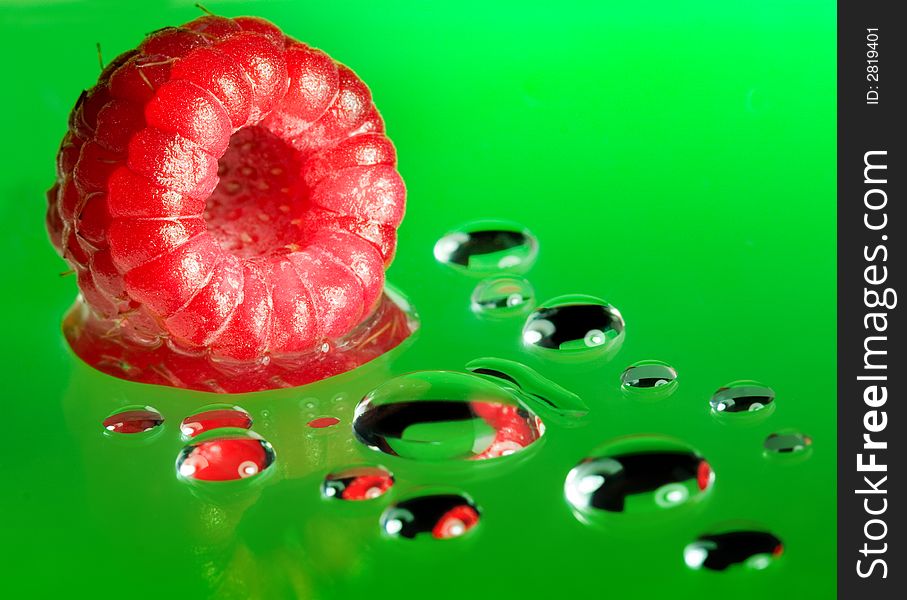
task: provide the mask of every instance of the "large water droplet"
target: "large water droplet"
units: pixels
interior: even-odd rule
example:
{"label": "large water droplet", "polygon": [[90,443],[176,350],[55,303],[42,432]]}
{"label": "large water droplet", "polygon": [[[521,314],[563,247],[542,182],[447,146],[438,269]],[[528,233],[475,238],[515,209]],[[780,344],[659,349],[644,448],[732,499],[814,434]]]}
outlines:
{"label": "large water droplet", "polygon": [[456,459],[484,459],[500,457],[520,451],[540,438],[543,432],[540,418],[520,404],[514,394],[483,378],[463,373],[436,371],[426,371],[408,374],[389,380],[368,394],[356,407],[352,429],[360,441],[372,448],[389,454],[418,460],[433,461]]}
{"label": "large water droplet", "polygon": [[497,277],[484,280],[477,285],[471,297],[472,310],[478,315],[497,318],[501,318],[524,314],[532,305],[534,301],[534,292],[530,283],[525,279],[518,277]]}
{"label": "large water droplet", "polygon": [[512,222],[500,220],[475,221],[448,233],[435,244],[434,256],[440,262],[465,272],[477,275],[489,275],[505,271],[516,273],[524,273],[531,267],[535,260],[538,250],[537,239],[524,227]]}
{"label": "large water droplet", "polygon": [[714,473],[706,460],[685,444],[671,439],[651,436],[640,436],[616,441],[599,448],[570,471],[565,482],[565,496],[581,520],[598,517],[603,513],[644,513],[678,506],[700,499],[714,484]]}
{"label": "large water droplet", "polygon": [[384,531],[392,537],[413,538],[420,534],[429,534],[435,539],[448,539],[462,536],[479,524],[480,512],[476,505],[465,495],[457,494],[438,494],[415,497],[390,506],[381,517],[381,525]]}
{"label": "large water droplet", "polygon": [[185,418],[179,427],[185,437],[191,438],[211,430],[221,428],[249,429],[253,425],[252,417],[243,409],[237,406],[221,405],[215,405],[203,408],[198,412]]}
{"label": "large water droplet", "polygon": [[809,450],[812,444],[812,437],[796,432],[788,432],[786,433],[773,433],[768,436],[764,443],[765,452],[772,455],[779,454],[801,454]]}
{"label": "large water droplet", "polygon": [[393,485],[395,480],[392,474],[384,468],[371,466],[360,466],[345,469],[329,474],[322,485],[322,494],[327,498],[351,501],[367,500],[377,498],[385,494]]}
{"label": "large water droplet", "polygon": [[621,387],[624,392],[642,398],[661,399],[673,393],[677,386],[677,371],[669,365],[659,361],[649,360],[635,363],[626,369],[621,375]]}
{"label": "large water droplet", "polygon": [[716,413],[753,413],[772,408],[775,395],[774,390],[758,382],[747,380],[733,382],[717,390],[710,401],[711,408]]}
{"label": "large water droplet", "polygon": [[528,318],[521,334],[525,345],[547,352],[552,356],[592,358],[608,354],[618,348],[623,339],[625,326],[623,318],[617,309],[599,298],[583,295],[568,295],[552,299],[534,311]]}
{"label": "large water droplet", "polygon": [[248,478],[257,475],[266,469],[274,462],[276,456],[271,444],[252,433],[237,433],[198,441],[185,447],[180,453],[177,460],[177,469],[180,476],[184,478],[203,481],[229,481]]}
{"label": "large water droplet", "polygon": [[107,417],[103,422],[104,429],[109,432],[119,434],[137,434],[154,430],[163,424],[165,418],[157,410],[151,407],[125,407]]}
{"label": "large water droplet", "polygon": [[742,530],[701,536],[684,548],[684,561],[692,569],[707,569],[722,572],[732,565],[741,564],[749,568],[760,570],[768,566],[784,552],[781,540],[771,533],[758,531],[748,531]]}

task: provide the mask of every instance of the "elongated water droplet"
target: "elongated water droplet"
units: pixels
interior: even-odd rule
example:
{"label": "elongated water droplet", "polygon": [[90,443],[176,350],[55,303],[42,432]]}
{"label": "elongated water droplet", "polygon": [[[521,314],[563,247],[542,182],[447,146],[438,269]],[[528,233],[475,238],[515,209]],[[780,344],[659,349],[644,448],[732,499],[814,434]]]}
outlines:
{"label": "elongated water droplet", "polygon": [[812,444],[812,439],[810,436],[795,432],[788,433],[774,433],[769,435],[764,442],[764,447],[767,453],[772,454],[801,454],[808,450]]}
{"label": "elongated water droplet", "polygon": [[710,401],[711,408],[716,413],[753,413],[762,411],[773,406],[775,394],[771,388],[757,382],[748,380],[733,382],[717,390]]}
{"label": "elongated water droplet", "polygon": [[137,434],[151,431],[163,425],[164,419],[160,412],[151,407],[125,407],[107,417],[103,422],[104,429],[109,432],[119,434]]}
{"label": "elongated water droplet", "polygon": [[496,318],[501,318],[524,314],[532,305],[534,301],[534,292],[530,283],[525,279],[518,277],[496,277],[484,280],[477,285],[471,297],[471,303],[472,309],[477,315]]}
{"label": "elongated water droplet", "polygon": [[642,361],[629,366],[621,375],[621,383],[623,390],[631,392],[656,393],[662,393],[673,389],[676,384],[677,374],[676,370],[667,364],[659,361]]}
{"label": "elongated water droplet", "polygon": [[521,405],[514,395],[496,384],[474,375],[440,371],[423,371],[409,374],[392,379],[372,391],[358,405],[354,413],[353,430],[358,440],[374,449],[389,454],[424,461],[497,458],[520,451],[539,439],[543,432],[541,419]]}
{"label": "elongated water droplet", "polygon": [[533,409],[544,411],[545,416],[560,417],[560,423],[568,424],[574,419],[586,415],[589,411],[588,407],[579,396],[557,384],[526,365],[515,361],[493,357],[483,357],[469,362],[465,368],[474,374],[480,375],[518,394]]}
{"label": "elongated water droplet", "polygon": [[221,428],[249,429],[253,425],[252,417],[243,409],[237,406],[221,405],[215,405],[202,408],[196,413],[185,418],[180,425],[180,429],[184,436],[191,438],[211,430]]}
{"label": "elongated water droplet", "polygon": [[537,240],[525,227],[512,222],[500,220],[489,220],[473,222],[448,233],[437,242],[434,248],[434,256],[440,262],[467,273],[478,275],[489,275],[505,271],[515,273],[524,273],[531,267],[535,260],[538,250]]}
{"label": "elongated water droplet", "polygon": [[749,568],[759,570],[766,568],[784,552],[781,540],[771,533],[759,531],[748,531],[742,530],[701,536],[684,548],[684,562],[692,569],[707,569],[717,571],[723,571],[732,566],[740,564]]}
{"label": "elongated water droplet", "polygon": [[582,295],[569,295],[555,298],[545,303],[530,314],[523,329],[522,336],[524,343],[529,347],[543,351],[551,356],[572,357],[584,359],[602,356],[616,350],[622,342],[625,328],[624,320],[617,309],[599,298]]}
{"label": "elongated water droplet", "polygon": [[385,494],[393,485],[395,480],[392,474],[384,468],[369,466],[360,466],[340,470],[327,475],[322,487],[322,493],[324,497],[338,500],[355,501],[367,500],[377,498]]}
{"label": "elongated water droplet", "polygon": [[467,496],[459,494],[438,494],[415,497],[390,506],[381,517],[381,525],[384,531],[392,537],[412,539],[421,534],[427,534],[436,539],[450,539],[464,535],[479,523],[480,515],[479,509]]}
{"label": "elongated water droplet", "polygon": [[599,448],[570,471],[565,482],[565,496],[581,519],[599,516],[604,513],[643,513],[672,508],[701,498],[714,484],[714,473],[706,460],[687,445],[667,438],[642,436],[615,441]]}
{"label": "elongated water droplet", "polygon": [[276,456],[271,444],[254,434],[250,433],[245,435],[234,434],[202,440],[186,446],[180,453],[176,462],[179,475],[184,478],[202,481],[229,481],[253,477],[265,470],[274,462]]}

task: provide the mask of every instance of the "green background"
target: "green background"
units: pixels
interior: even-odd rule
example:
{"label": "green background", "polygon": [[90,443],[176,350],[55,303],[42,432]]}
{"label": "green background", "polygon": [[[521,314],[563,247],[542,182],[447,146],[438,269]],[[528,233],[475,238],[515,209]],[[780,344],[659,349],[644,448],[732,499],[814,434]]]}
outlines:
{"label": "green background", "polygon": [[[7,59],[0,105],[5,135],[0,150],[0,252],[6,259],[0,310],[6,320],[0,353],[7,432],[2,439],[0,594],[9,597],[437,597],[832,598],[835,588],[835,5],[831,1],[518,3],[213,2],[206,7],[222,15],[258,14],[352,67],[369,85],[399,153],[399,165],[408,187],[408,211],[389,278],[416,306],[424,326],[406,346],[357,371],[307,387],[231,397],[254,415],[256,431],[273,443],[279,459],[263,477],[210,489],[177,481],[173,462],[180,448],[178,422],[195,408],[219,399],[210,395],[132,384],[96,373],[69,354],[58,327],[77,290],[43,232],[44,194],[54,178],[54,158],[72,102],[98,75],[95,41],[107,60],[138,43],[145,33],[199,16],[189,2],[36,2],[3,0],[0,4],[0,54]],[[348,423],[357,399],[391,375],[419,369],[455,369],[482,355],[523,361],[584,398],[594,410],[572,429],[552,428],[533,449],[500,461],[431,465],[380,456],[352,441]],[[583,366],[555,364],[526,353],[519,345],[520,319],[480,321],[468,309],[473,280],[435,263],[431,246],[448,229],[476,218],[511,218],[528,226],[540,240],[540,256],[529,276],[541,301],[567,292],[599,295],[620,308],[627,322],[627,340],[613,361]],[[633,433],[667,433],[703,452],[717,472],[715,488],[699,505],[655,521],[630,514],[620,527],[592,527],[575,520],[563,498],[562,481],[570,468],[600,442]],[[463,489],[484,509],[479,527],[458,541],[397,541],[380,536],[378,516],[388,502],[430,487]],[[785,542],[785,555],[766,571],[692,572],[682,562],[682,547],[697,535],[735,522],[769,528]],[[320,499],[317,485],[333,466],[370,462],[390,467],[399,482],[388,496],[372,502],[343,507]],[[734,379],[757,379],[775,388],[777,409],[764,421],[744,425],[719,423],[707,410],[711,392]],[[677,392],[660,402],[640,402],[619,393],[619,374],[631,361],[666,360],[680,372]],[[113,410],[127,404],[151,404],[168,420],[151,438],[119,440],[102,435],[100,421]],[[768,460],[761,454],[764,436],[791,427],[816,440],[808,458],[791,461]],[[310,417],[338,415],[341,427],[315,432],[304,427]]]}

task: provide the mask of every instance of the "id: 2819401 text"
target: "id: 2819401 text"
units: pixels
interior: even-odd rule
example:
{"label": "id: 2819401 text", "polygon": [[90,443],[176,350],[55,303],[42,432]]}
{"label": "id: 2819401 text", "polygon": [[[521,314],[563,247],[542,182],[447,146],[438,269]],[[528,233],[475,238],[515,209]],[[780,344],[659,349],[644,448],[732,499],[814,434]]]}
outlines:
{"label": "id: 2819401 text", "polygon": [[866,79],[868,87],[866,94],[866,103],[869,105],[878,105],[880,100],[880,94],[879,81],[880,77],[879,44],[879,39],[878,28],[867,28],[866,41],[867,48],[866,55]]}

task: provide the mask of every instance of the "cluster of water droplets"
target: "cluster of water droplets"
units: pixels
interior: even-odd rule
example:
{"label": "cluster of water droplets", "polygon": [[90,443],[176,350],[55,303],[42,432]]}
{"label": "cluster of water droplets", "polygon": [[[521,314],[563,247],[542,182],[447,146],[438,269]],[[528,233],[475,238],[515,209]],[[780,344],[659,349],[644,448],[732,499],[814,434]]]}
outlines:
{"label": "cluster of water droplets", "polygon": [[448,232],[435,244],[434,255],[437,260],[463,274],[483,278],[474,289],[470,301],[472,309],[478,316],[496,318],[527,317],[522,332],[522,342],[528,348],[544,353],[553,358],[594,359],[615,351],[623,339],[625,324],[620,312],[608,303],[593,296],[575,294],[556,297],[535,308],[535,295],[530,280],[520,276],[531,270],[538,254],[538,241],[527,228],[509,221],[477,221]]}
{"label": "cluster of water droplets", "polygon": [[[481,317],[509,318],[518,315],[527,315],[521,331],[521,345],[538,356],[554,360],[608,360],[619,350],[625,335],[625,322],[618,309],[597,297],[576,294],[559,296],[536,306],[531,283],[522,276],[530,269],[538,251],[538,242],[527,228],[513,223],[484,221],[464,226],[445,234],[434,247],[436,260],[465,274],[487,277],[476,286],[471,299],[472,310]],[[637,514],[651,515],[675,513],[707,499],[716,479],[715,471],[698,451],[678,440],[656,436],[635,436],[612,441],[597,448],[567,473],[564,490],[567,501],[581,522],[614,524]],[[771,533],[753,530],[736,530],[703,535],[684,550],[684,561],[693,569],[723,570],[737,563],[762,569],[781,554],[782,542]],[[730,425],[765,420],[774,410],[774,390],[755,381],[736,381],[720,387],[709,400],[710,411],[717,420]],[[630,364],[620,375],[620,390],[630,398],[646,401],[665,400],[678,389],[678,371],[667,363],[649,359]],[[781,431],[765,438],[763,452],[768,456],[807,455],[813,439],[797,431]],[[501,385],[520,384],[510,374],[481,366],[470,371],[498,377]],[[357,433],[360,439],[376,449],[375,441]],[[472,423],[474,414],[461,417]]]}
{"label": "cluster of water droplets", "polygon": [[[366,394],[356,406],[350,426],[357,441],[386,459],[432,463],[505,461],[538,448],[549,425],[568,427],[581,423],[590,410],[583,399],[520,362],[485,357],[466,364],[466,372],[419,371],[393,377]],[[538,256],[538,241],[527,228],[508,221],[482,221],[450,231],[434,247],[435,259],[460,273],[480,278],[469,299],[472,311],[480,318],[524,320],[516,342],[539,360],[577,361],[610,360],[620,348],[626,332],[621,311],[598,297],[576,294],[559,296],[537,305],[533,287],[525,276]],[[685,515],[708,502],[718,477],[710,462],[695,448],[680,440],[656,434],[621,437],[594,448],[565,474],[563,496],[576,518],[584,524],[608,528]],[[384,507],[378,520],[382,532],[390,538],[411,539],[419,537],[441,540],[464,536],[480,524],[480,506],[464,491],[446,490],[393,499],[397,479],[385,466],[361,463],[330,472],[323,477],[319,493],[329,503],[365,502]],[[273,464],[277,456],[269,443],[251,430],[254,421],[248,412],[236,406],[212,404],[184,418],[179,427],[185,444],[176,461],[178,477],[187,481],[229,481],[258,476]],[[692,569],[722,571],[737,564],[760,570],[782,555],[782,541],[772,533],[755,528],[719,528],[698,537],[683,549],[683,560]],[[765,419],[775,410],[774,390],[755,381],[740,380],[720,387],[709,399],[710,413],[728,426]],[[661,401],[678,390],[678,371],[666,362],[645,359],[626,366],[614,386],[632,400]],[[103,420],[105,434],[112,436],[154,435],[164,424],[163,416],[151,407],[129,406]],[[765,437],[762,452],[769,457],[807,456],[813,439],[797,431],[783,430]],[[309,414],[306,427],[317,430],[341,424],[339,417]]]}
{"label": "cluster of water droplets", "polygon": [[[252,431],[253,420],[250,414],[240,407],[226,404],[216,404],[200,408],[182,420],[179,427],[182,438],[186,443],[177,455],[176,470],[179,477],[186,481],[222,482],[251,478],[267,470],[276,461],[276,454],[271,444]],[[149,436],[161,430],[165,420],[159,411],[150,407],[125,407],[115,412],[102,422],[106,434],[118,436]]]}

